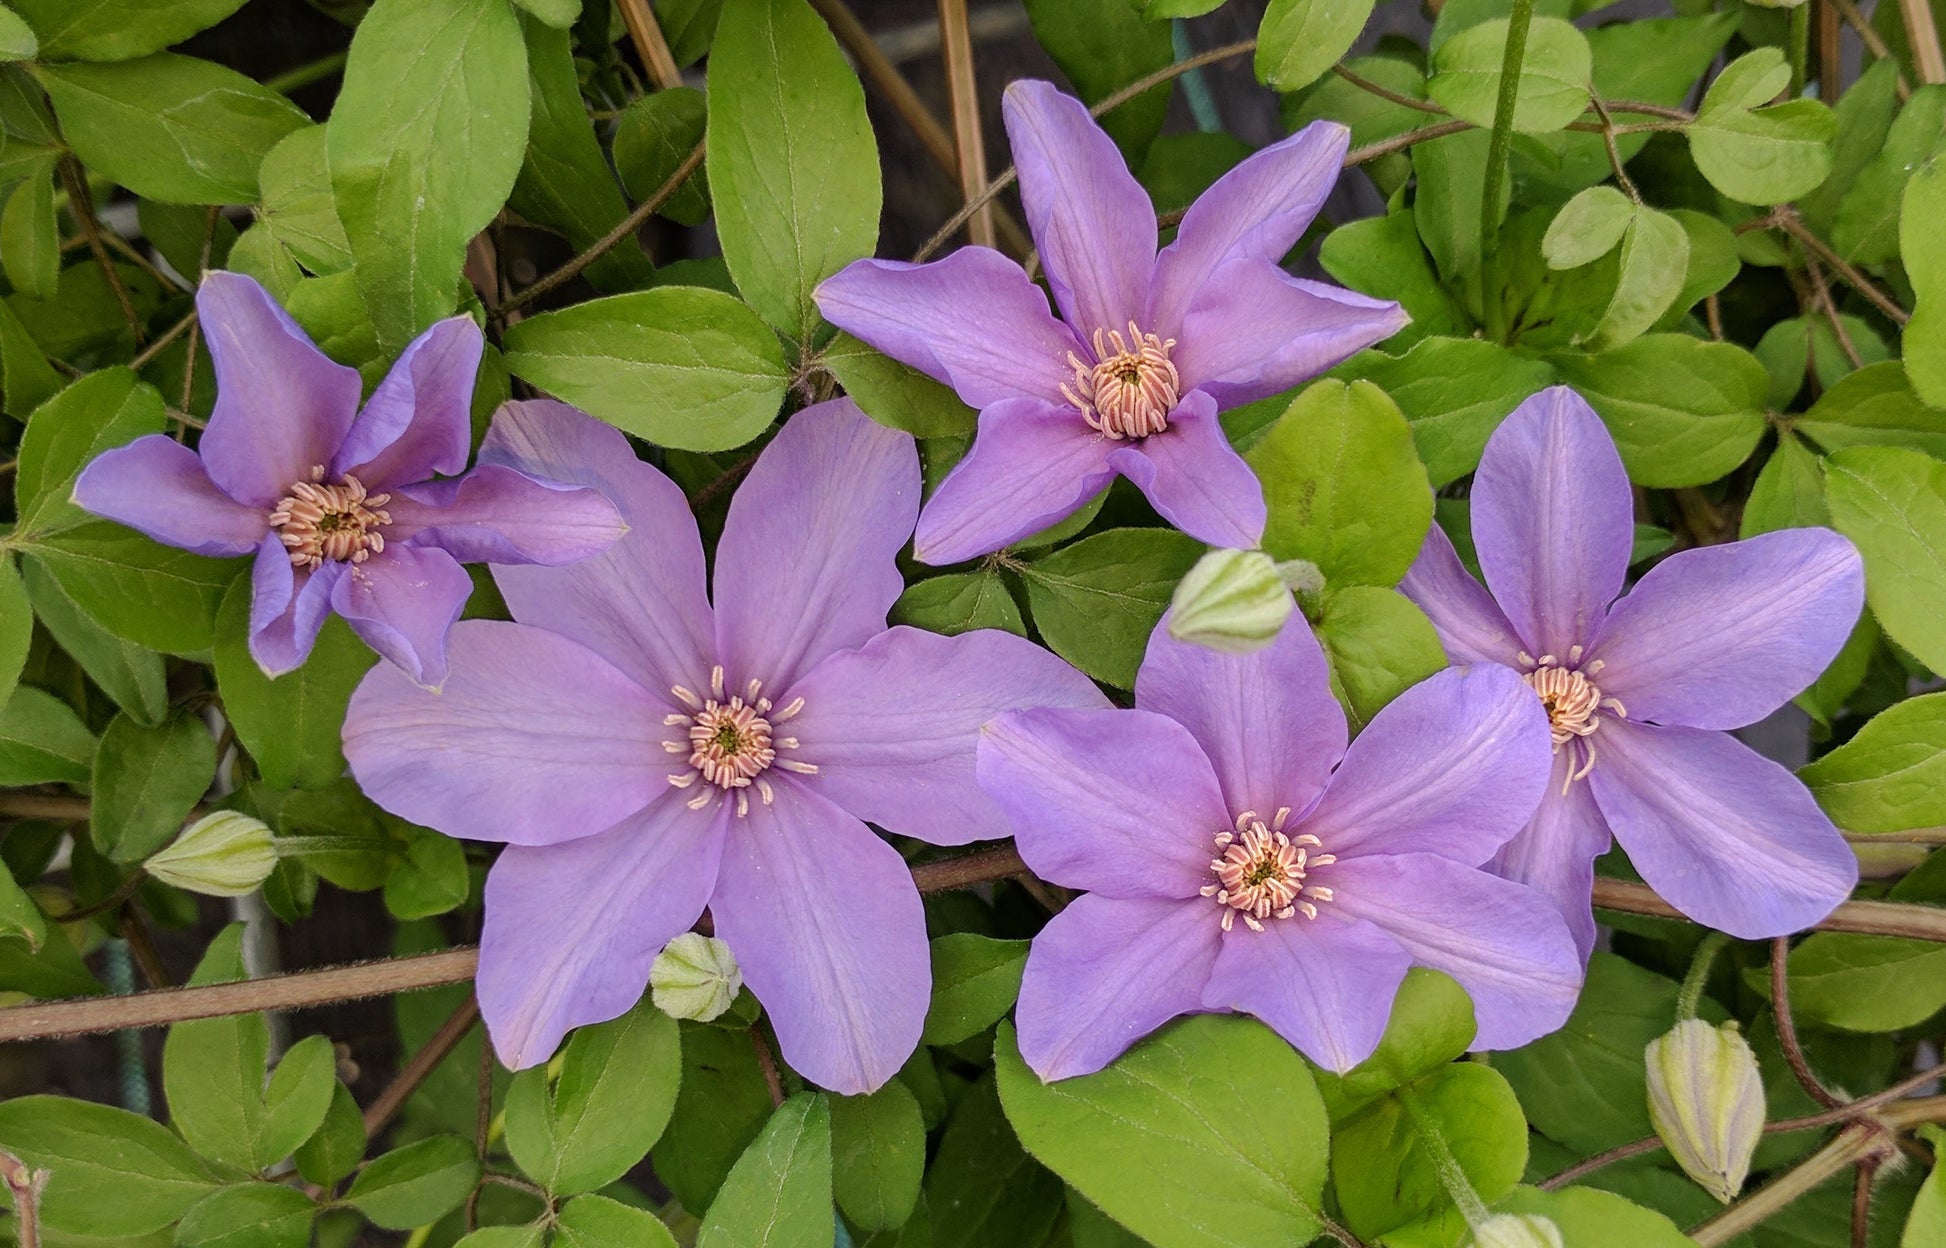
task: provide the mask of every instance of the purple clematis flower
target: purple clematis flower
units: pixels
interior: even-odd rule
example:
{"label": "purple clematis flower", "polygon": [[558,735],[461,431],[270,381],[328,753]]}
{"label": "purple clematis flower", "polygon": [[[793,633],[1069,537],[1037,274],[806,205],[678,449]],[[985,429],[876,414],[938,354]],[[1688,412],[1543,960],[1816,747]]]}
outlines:
{"label": "purple clematis flower", "polygon": [[1671,555],[1621,598],[1633,542],[1633,500],[1624,466],[1602,421],[1573,390],[1556,386],[1527,399],[1489,439],[1472,490],[1472,528],[1487,589],[1466,573],[1448,539],[1436,525],[1400,589],[1427,613],[1454,663],[1508,665],[1535,690],[1550,714],[1555,749],[1549,790],[1534,821],[1495,858],[1495,869],[1556,899],[1585,957],[1596,936],[1590,905],[1594,860],[1617,838],[1644,879],[1684,914],[1743,939],[1765,938],[1809,927],[1846,898],[1857,879],[1857,862],[1839,833],[1790,771],[1743,746],[1724,731],[1754,723],[1814,681],[1839,651],[1861,614],[1864,592],[1861,559],[1847,539],[1825,528],[1786,530]]}
{"label": "purple clematis flower", "polygon": [[345,753],[362,788],[388,810],[459,837],[508,843],[487,879],[478,994],[498,1053],[514,1069],[545,1061],[567,1029],[617,1016],[640,998],[655,954],[707,908],[775,1025],[785,1059],[812,1081],[847,1094],[878,1088],[916,1048],[929,1000],[930,960],[919,898],[902,857],[863,821],[943,846],[1006,836],[1005,819],[974,781],[977,729],[999,711],[1030,705],[1102,707],[1107,701],[1083,675],[1021,637],[989,629],[948,637],[884,622],[903,585],[894,559],[913,529],[921,483],[915,443],[838,400],[797,413],[762,453],[732,503],[716,554],[712,605],[698,530],[681,491],[611,428],[552,401],[513,403],[482,446],[481,460],[598,487],[619,505],[632,531],[607,553],[565,569],[494,567],[515,623],[475,621],[454,628],[452,678],[439,696],[377,668],[354,694],[344,731]]}
{"label": "purple clematis flower", "polygon": [[625,531],[615,507],[594,490],[562,486],[503,466],[484,466],[464,475],[471,435],[470,404],[483,341],[479,327],[463,316],[438,322],[409,345],[360,410],[360,374],[328,359],[254,279],[213,271],[202,280],[195,302],[215,367],[219,393],[198,453],[164,435],[149,435],[99,456],[78,477],[75,503],[164,543],[209,556],[255,555],[249,640],[252,655],[269,676],[281,675],[305,662],[329,611],[343,616],[358,635],[420,684],[437,688],[446,675],[445,641],[473,586],[460,561],[569,563],[605,549]]}
{"label": "purple clematis flower", "polygon": [[1315,1061],[1341,1073],[1370,1055],[1384,1031],[1397,988],[1413,964],[1446,971],[1469,991],[1477,1008],[1479,1048],[1517,1047],[1560,1026],[1574,1005],[1582,970],[1566,926],[1545,897],[1479,869],[1526,821],[1540,799],[1549,738],[1545,718],[1514,674],[1494,667],[1446,670],[1399,695],[1350,745],[1318,641],[1298,616],[1261,652],[1228,655],[1172,639],[1165,622],[1152,634],[1131,710],[1032,709],[999,716],[978,744],[978,779],[1011,820],[1023,859],[1043,879],[1087,891],[1043,928],[1028,956],[1017,1012],[1022,1057],[1045,1080],[1096,1072],[1167,1019],[1194,1012],[1237,1011],[1255,1014]]}
{"label": "purple clematis flower", "polygon": [[862,259],[821,284],[815,296],[825,317],[881,351],[948,384],[981,415],[973,448],[941,484],[920,517],[914,551],[922,562],[946,565],[990,552],[1072,514],[1117,474],[1128,477],[1173,525],[1210,544],[1248,548],[1260,539],[1266,515],[1260,484],[1228,443],[1216,415],[1221,410],[1286,390],[1398,331],[1408,319],[1398,305],[1289,275],[1277,266],[1314,217],[1337,179],[1350,134],[1343,126],[1322,121],[1249,157],[1216,182],[1183,216],[1176,240],[1157,254],[1156,214],[1150,199],[1084,106],[1044,81],[1009,85],[1002,103],[1026,214],[1061,320],[1021,267],[992,249],[970,246],[929,265]]}

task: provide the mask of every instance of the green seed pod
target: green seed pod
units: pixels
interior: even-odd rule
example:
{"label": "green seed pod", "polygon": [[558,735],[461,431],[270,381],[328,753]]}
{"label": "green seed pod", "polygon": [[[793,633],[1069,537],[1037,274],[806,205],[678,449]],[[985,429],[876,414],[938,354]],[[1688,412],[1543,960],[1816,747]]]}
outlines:
{"label": "green seed pod", "polygon": [[1471,1248],[1563,1248],[1563,1239],[1556,1225],[1543,1216],[1530,1214],[1499,1214],[1488,1218],[1475,1227]]}
{"label": "green seed pod", "polygon": [[176,840],[142,864],[149,875],[161,881],[194,892],[217,896],[243,896],[254,892],[275,869],[278,859],[272,832],[261,820],[233,811],[216,811],[191,824]]}
{"label": "green seed pod", "polygon": [[1766,1118],[1765,1092],[1755,1056],[1733,1023],[1718,1027],[1692,1017],[1646,1046],[1648,1106],[1654,1129],[1685,1172],[1720,1201],[1729,1203],[1742,1188]]}
{"label": "green seed pod", "polygon": [[1214,550],[1203,556],[1178,585],[1172,599],[1169,632],[1174,638],[1228,653],[1244,653],[1260,649],[1274,638],[1294,609],[1294,600],[1275,562],[1260,551]]}
{"label": "green seed pod", "polygon": [[653,1005],[675,1018],[709,1023],[727,1011],[735,1001],[742,985],[742,977],[734,955],[724,941],[687,931],[669,942],[651,965],[650,978]]}

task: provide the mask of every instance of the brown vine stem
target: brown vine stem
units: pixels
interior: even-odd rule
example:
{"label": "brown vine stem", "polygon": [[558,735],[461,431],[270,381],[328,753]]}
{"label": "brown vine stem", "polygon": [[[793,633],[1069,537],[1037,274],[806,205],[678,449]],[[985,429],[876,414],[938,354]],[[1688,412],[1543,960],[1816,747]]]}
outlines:
{"label": "brown vine stem", "polygon": [[681,74],[657,19],[647,0],[617,0],[632,42],[650,77],[657,87],[664,90],[681,85]]}
{"label": "brown vine stem", "polygon": [[[938,0],[942,56],[946,72],[957,156],[957,168],[962,194],[969,199],[977,195],[988,179],[966,0]],[[968,224],[968,239],[973,245],[991,247],[997,242],[991,201],[975,211]]]}
{"label": "brown vine stem", "polygon": [[395,1078],[364,1111],[363,1120],[366,1137],[375,1137],[389,1124],[410,1097],[469,1033],[480,1017],[477,995],[469,992],[464,1002],[442,1022],[433,1035],[411,1058]]}
{"label": "brown vine stem", "polygon": [[39,1199],[50,1175],[49,1171],[32,1169],[10,1153],[0,1149],[0,1181],[4,1181],[11,1194],[15,1217],[14,1229],[17,1248],[39,1248],[40,1238]]}
{"label": "brown vine stem", "polygon": [[60,175],[69,195],[69,208],[80,224],[98,263],[138,344],[143,344],[145,337],[144,329],[103,239],[103,233],[94,212],[93,203],[82,169],[73,154],[63,154],[58,164]]}
{"label": "brown vine stem", "polygon": [[1788,968],[1789,938],[1781,936],[1772,940],[1770,962],[1770,981],[1773,1015],[1781,1049],[1794,1077],[1807,1094],[1828,1109],[1838,1109],[1845,1103],[1825,1087],[1811,1068],[1800,1044],[1788,998]]}
{"label": "brown vine stem", "polygon": [[193,309],[161,335],[154,340],[129,362],[128,367],[138,372],[160,355],[163,351],[197,324],[199,314]]}
{"label": "brown vine stem", "polygon": [[1826,243],[1805,226],[1794,209],[1787,205],[1781,205],[1767,218],[1759,219],[1762,224],[1773,225],[1783,229],[1837,272],[1845,281],[1876,306],[1890,319],[1903,327],[1911,316],[1859,270],[1841,257]]}
{"label": "brown vine stem", "polygon": [[774,1108],[781,1107],[786,1098],[778,1065],[764,1034],[762,1023],[756,1023],[749,1028],[749,1034],[757,1060]]}
{"label": "brown vine stem", "polygon": [[1933,84],[1946,82],[1946,55],[1942,55],[1940,39],[1929,0],[1899,0],[1901,13],[1907,33],[1916,72],[1922,83]]}
{"label": "brown vine stem", "polygon": [[[1874,58],[1881,60],[1891,58],[1891,51],[1877,31],[1865,18],[1852,0],[1827,0],[1859,38]],[[1898,98],[1902,101],[1910,97],[1911,87],[1902,69],[1896,75],[1896,87]]]}
{"label": "brown vine stem", "polygon": [[[1946,943],[1946,908],[1916,904],[1878,901],[1850,901],[1841,904],[1811,930],[1898,936]],[[1642,883],[1597,877],[1594,886],[1593,903],[1597,908],[1687,921],[1687,917]]]}

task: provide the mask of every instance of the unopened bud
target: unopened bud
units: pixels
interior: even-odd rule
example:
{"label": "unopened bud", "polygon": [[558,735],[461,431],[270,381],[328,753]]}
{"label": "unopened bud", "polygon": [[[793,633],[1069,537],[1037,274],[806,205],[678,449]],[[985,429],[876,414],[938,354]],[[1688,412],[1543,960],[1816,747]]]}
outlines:
{"label": "unopened bud", "polygon": [[1646,1046],[1648,1104],[1653,1128],[1684,1171],[1720,1201],[1728,1204],[1742,1188],[1764,1125],[1766,1112],[1763,1083],[1753,1051],[1732,1023],[1718,1027],[1691,1017]]}
{"label": "unopened bud", "polygon": [[1294,609],[1294,601],[1275,561],[1260,551],[1214,550],[1204,555],[1179,583],[1172,598],[1169,629],[1173,638],[1228,653],[1245,653],[1263,648],[1276,636]]}
{"label": "unopened bud", "polygon": [[242,896],[254,892],[275,869],[278,859],[272,832],[261,820],[233,811],[216,811],[191,824],[175,841],[142,864],[149,875],[164,882],[194,892],[218,896]]}
{"label": "unopened bud", "polygon": [[742,985],[742,975],[728,944],[719,939],[687,931],[669,942],[651,965],[650,977],[653,1005],[675,1018],[708,1023],[725,1013],[735,1001]]}
{"label": "unopened bud", "polygon": [[1475,1229],[1470,1248],[1563,1248],[1563,1238],[1552,1220],[1536,1214],[1498,1214],[1484,1220]]}

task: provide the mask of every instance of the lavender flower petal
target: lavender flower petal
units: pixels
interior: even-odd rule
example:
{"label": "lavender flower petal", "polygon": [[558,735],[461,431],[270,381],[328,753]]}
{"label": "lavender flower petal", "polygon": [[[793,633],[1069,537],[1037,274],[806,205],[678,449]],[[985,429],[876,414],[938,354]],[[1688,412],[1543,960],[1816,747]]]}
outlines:
{"label": "lavender flower petal", "polygon": [[353,474],[374,491],[465,470],[471,439],[470,407],[483,346],[481,330],[469,317],[457,316],[437,322],[409,344],[369,398],[329,468],[331,477]]}
{"label": "lavender flower petal", "polygon": [[859,649],[829,656],[788,691],[789,698],[804,698],[804,710],[781,729],[803,741],[801,756],[820,770],[803,782],[851,813],[896,834],[947,846],[1010,836],[1006,817],[975,781],[975,750],[983,725],[1004,711],[1034,707],[1106,709],[1110,704],[1090,680],[1046,650],[1009,633],[986,629],[948,637],[905,627],[888,629]]}
{"label": "lavender flower petal", "polygon": [[1174,719],[1191,733],[1214,767],[1232,816],[1251,809],[1268,818],[1282,805],[1302,811],[1310,806],[1347,748],[1345,716],[1329,689],[1329,672],[1323,652],[1307,623],[1295,615],[1266,648],[1247,654],[1226,654],[1171,638],[1166,618],[1153,632],[1135,685],[1136,706]]}
{"label": "lavender flower petal", "polygon": [[446,637],[459,617],[473,588],[470,576],[447,551],[434,547],[394,546],[362,564],[351,565],[332,588],[331,605],[366,643],[423,688],[438,689],[447,675]]}
{"label": "lavender flower petal", "polygon": [[772,804],[751,803],[748,818],[731,820],[720,877],[711,904],[717,934],[731,946],[749,986],[771,1016],[784,1058],[794,1069],[822,1087],[847,1095],[871,1092],[889,1080],[917,1047],[930,997],[930,960],[920,899],[901,855],[856,818],[792,781],[780,781]]}
{"label": "lavender flower petal", "polygon": [[1045,295],[1016,263],[990,248],[968,246],[934,263],[920,265],[873,259],[856,261],[820,285],[815,296],[824,318],[886,354],[950,386],[970,405],[981,409],[1006,399],[1025,398],[1065,405],[1060,387],[1074,378],[1068,354],[1093,362],[1087,347],[1050,312]]}
{"label": "lavender flower petal", "polygon": [[1412,955],[1374,924],[1338,913],[1334,907],[1313,920],[1294,919],[1270,922],[1258,933],[1237,922],[1223,937],[1222,949],[1201,1001],[1205,1009],[1242,1011],[1258,1017],[1316,1063],[1341,1074],[1371,1055],[1383,1034],[1396,993],[1412,963]]}
{"label": "lavender flower petal", "polygon": [[329,561],[313,571],[299,571],[293,567],[288,552],[275,532],[266,532],[252,566],[253,588],[249,640],[251,654],[265,674],[273,678],[300,667],[308,657],[328,615],[333,589],[348,565]]}
{"label": "lavender flower petal", "polygon": [[1134,483],[1165,518],[1184,532],[1211,545],[1234,549],[1255,547],[1262,537],[1267,512],[1260,482],[1248,464],[1232,449],[1216,415],[1216,402],[1204,392],[1190,392],[1170,414],[1168,430],[1111,450],[1106,463]]}
{"label": "lavender flower petal", "polygon": [[555,634],[520,624],[471,620],[453,627],[448,643],[454,670],[441,693],[433,694],[390,665],[378,665],[367,675],[351,699],[343,734],[346,757],[362,790],[392,813],[457,837],[526,845],[550,845],[602,832],[668,793],[664,716],[670,709],[590,650]]}
{"label": "lavender flower petal", "polygon": [[1857,878],[1856,857],[1798,779],[1724,733],[1607,720],[1598,734],[1599,758],[1588,779],[1603,815],[1646,882],[1687,916],[1744,940],[1766,938],[1809,928],[1847,898]]}
{"label": "lavender flower petal", "polygon": [[1007,400],[982,410],[974,445],[929,498],[918,520],[914,556],[927,564],[945,565],[987,554],[1066,518],[1107,485],[1115,475],[1107,460],[1116,445],[1089,428],[1077,410],[1030,400]]}
{"label": "lavender flower petal", "polygon": [[1397,303],[1375,299],[1323,283],[1295,278],[1266,261],[1244,256],[1224,264],[1198,292],[1183,318],[1181,337],[1174,358],[1184,390],[1205,390],[1223,410],[1284,391],[1329,369],[1396,332],[1410,320]]}
{"label": "lavender flower petal", "polygon": [[385,530],[389,545],[438,546],[462,561],[560,566],[598,554],[613,545],[628,529],[615,505],[594,488],[560,486],[497,463],[486,463],[459,477],[397,488],[386,508],[393,521]]}
{"label": "lavender flower petal", "polygon": [[1525,645],[1485,588],[1466,571],[1446,533],[1436,524],[1431,527],[1419,554],[1397,589],[1425,613],[1433,626],[1451,663],[1464,664],[1488,662],[1512,665]]}
{"label": "lavender flower petal", "polygon": [[80,473],[73,490],[73,502],[89,512],[127,525],[158,541],[203,555],[222,557],[249,554],[259,546],[267,529],[267,512],[235,502],[213,484],[196,453],[166,435],[153,434],[101,454]]}
{"label": "lavender flower petal", "polygon": [[1003,116],[1018,172],[1023,206],[1058,308],[1084,341],[1098,330],[1122,330],[1143,312],[1157,243],[1156,217],[1149,197],[1128,170],[1116,146],[1079,101],[1043,81],[1020,80],[1010,84],[1003,95]]}
{"label": "lavender flower petal", "polygon": [[195,300],[214,366],[219,394],[200,444],[201,457],[213,483],[236,501],[268,512],[295,482],[308,480],[313,467],[330,465],[357,412],[361,386],[357,371],[327,359],[256,281],[236,273],[212,272],[204,276]]}
{"label": "lavender flower petal", "polygon": [[1459,982],[1473,1000],[1478,1028],[1472,1047],[1491,1050],[1517,1047],[1560,1028],[1574,1007],[1582,979],[1582,959],[1555,905],[1539,893],[1433,853],[1404,853],[1347,858],[1329,869],[1328,879],[1336,897],[1328,906],[1376,924],[1410,953],[1415,963],[1443,971]]}
{"label": "lavender flower petal", "polygon": [[1595,860],[1610,847],[1613,837],[1587,782],[1568,780],[1578,765],[1578,754],[1565,748],[1555,754],[1548,789],[1530,823],[1497,853],[1487,867],[1495,874],[1531,888],[1550,900],[1567,924],[1584,966],[1593,948],[1597,934],[1591,904]]}
{"label": "lavender flower petal", "polygon": [[1683,551],[1657,565],[1613,608],[1588,657],[1606,664],[1598,675],[1602,692],[1621,701],[1632,719],[1707,729],[1738,728],[1762,718],[1814,681],[1841,649],[1864,608],[1863,564],[1850,541],[1829,529],[1795,529],[1766,533],[1744,541]]}
{"label": "lavender flower petal", "polygon": [[714,576],[717,649],[735,685],[756,677],[771,689],[785,689],[827,655],[862,644],[884,629],[887,612],[904,588],[894,559],[912,531],[922,487],[916,447],[912,437],[872,422],[847,398],[807,408],[791,418],[762,454],[732,501],[717,551]]}
{"label": "lavender flower petal", "polygon": [[1529,398],[1508,416],[1488,442],[1472,490],[1472,527],[1485,580],[1533,657],[1553,654],[1565,662],[1572,647],[1590,641],[1623,584],[1633,544],[1633,500],[1625,470],[1606,427],[1585,401],[1567,387],[1554,387]]}
{"label": "lavender flower petal", "polygon": [[1233,823],[1209,761],[1185,727],[1147,711],[1039,709],[1006,713],[987,726],[978,748],[977,771],[979,783],[1010,820],[1022,856],[1038,876],[1055,883],[1118,898],[1193,899],[1210,880],[1214,836]]}
{"label": "lavender flower petal", "polygon": [[1046,925],[1030,947],[1016,1013],[1021,1057],[1045,1082],[1099,1072],[1135,1042],[1178,1015],[1200,1012],[1202,991],[1218,956],[1220,929],[1216,906],[1201,900],[1120,899],[1090,893],[1073,901]]}

